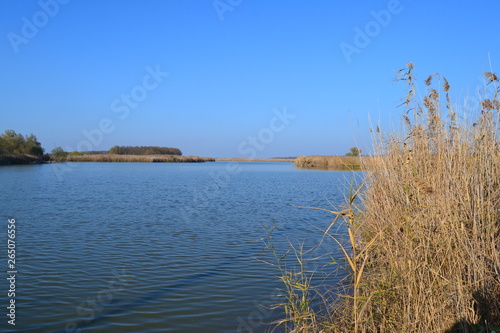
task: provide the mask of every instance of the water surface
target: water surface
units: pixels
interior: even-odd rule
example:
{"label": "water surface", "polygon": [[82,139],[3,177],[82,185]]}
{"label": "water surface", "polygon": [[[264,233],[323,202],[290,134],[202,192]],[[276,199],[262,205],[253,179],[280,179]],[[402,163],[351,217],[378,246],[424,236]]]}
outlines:
{"label": "water surface", "polygon": [[[268,253],[262,254],[267,227],[277,225],[273,235],[277,249],[282,253],[288,248],[288,243],[314,245],[322,234],[310,225],[326,228],[333,219],[330,213],[298,208],[293,205],[331,208],[342,203],[352,174],[345,172],[296,170],[291,163],[248,163],[216,162],[199,164],[114,163],[80,163],[58,177],[53,165],[8,166],[0,168],[2,227],[2,243],[6,244],[7,218],[15,218],[17,226],[17,257],[16,332],[264,332],[271,327],[263,324],[282,317],[283,312],[268,308],[280,300],[276,296],[281,285],[275,268],[256,259],[272,260]],[[327,248],[340,258],[340,253],[332,242]],[[1,326],[10,331],[3,313]],[[8,290],[7,282],[2,279],[1,290]],[[334,283],[339,277],[329,277],[328,283]]]}

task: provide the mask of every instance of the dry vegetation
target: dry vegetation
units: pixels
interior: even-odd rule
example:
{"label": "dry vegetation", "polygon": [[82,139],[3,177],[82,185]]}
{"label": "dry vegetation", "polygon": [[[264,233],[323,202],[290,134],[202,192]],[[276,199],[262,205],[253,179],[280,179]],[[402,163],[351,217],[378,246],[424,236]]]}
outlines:
{"label": "dry vegetation", "polygon": [[215,160],[213,158],[209,158],[193,156],[165,155],[115,155],[97,154],[95,155],[83,155],[79,156],[69,155],[65,157],[65,161],[72,162],[163,162],[167,163],[178,162],[210,162]]}
{"label": "dry vegetation", "polygon": [[364,166],[368,165],[368,157],[348,156],[325,156],[315,155],[313,156],[300,156],[295,159],[295,166],[298,168],[324,169],[331,170],[361,170]]}
{"label": "dry vegetation", "polygon": [[[410,88],[404,104],[407,111],[404,115],[405,131],[400,135],[388,135],[376,134],[376,156],[360,196],[355,192],[350,196],[348,208],[341,212],[331,212],[336,215],[335,221],[345,219],[351,245],[344,247],[347,265],[351,272],[350,294],[344,296],[342,305],[331,305],[330,318],[320,321],[308,311],[290,314],[288,320],[296,322],[291,331],[300,332],[500,332],[500,166],[499,115],[500,103],[497,87],[491,99],[483,99],[480,112],[475,122],[470,124],[458,119],[448,95],[450,87],[446,79],[436,74],[426,79],[427,92],[421,102],[414,101],[415,89],[411,62],[406,69],[399,72],[398,80],[406,81]],[[492,73],[485,73],[487,83],[496,87],[499,79]],[[359,211],[355,208],[356,196],[361,198]],[[440,81],[442,88],[433,88],[433,81]],[[295,291],[299,296],[304,292],[296,287]]]}
{"label": "dry vegetation", "polygon": [[[357,236],[356,246],[363,252],[355,261],[359,269],[365,267],[366,271],[360,279],[358,307],[354,308],[358,330],[367,331],[437,332],[452,331],[471,331],[471,324],[500,326],[500,152],[498,132],[499,108],[498,89],[492,99],[483,99],[477,122],[470,124],[459,122],[448,95],[450,87],[445,78],[434,75],[426,79],[427,93],[420,104],[412,100],[415,88],[412,73],[412,65],[408,63],[408,69],[399,73],[398,79],[409,83],[409,93],[405,101],[408,113],[404,117],[406,132],[403,136],[378,137],[378,159],[375,170],[368,178],[368,185],[363,196],[364,215],[360,216],[360,223],[354,231]],[[495,74],[485,73],[489,84],[498,84]],[[433,89],[432,80],[441,80],[442,88]],[[441,108],[446,108],[447,117],[442,115]],[[446,97],[441,102],[441,94]]]}

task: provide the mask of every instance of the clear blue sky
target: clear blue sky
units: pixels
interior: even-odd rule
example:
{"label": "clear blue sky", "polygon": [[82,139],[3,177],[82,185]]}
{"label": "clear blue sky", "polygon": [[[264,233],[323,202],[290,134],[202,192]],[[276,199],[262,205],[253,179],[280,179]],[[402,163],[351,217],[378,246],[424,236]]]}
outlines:
{"label": "clear blue sky", "polygon": [[[178,147],[187,155],[223,157],[251,157],[294,156],[304,154],[344,154],[351,146],[358,145],[366,151],[371,147],[370,121],[380,124],[383,131],[390,131],[399,121],[402,110],[396,107],[403,95],[403,84],[391,82],[395,72],[411,60],[415,64],[417,78],[422,81],[430,74],[439,72],[448,78],[457,101],[478,88],[480,73],[500,64],[500,46],[498,34],[499,1],[357,1],[223,0],[217,1],[97,0],[3,0],[0,5],[0,131],[12,129],[23,134],[34,133],[48,152],[58,145],[69,151],[90,146],[94,150],[106,150],[115,145],[152,145]],[[363,38],[358,32],[369,33]]]}

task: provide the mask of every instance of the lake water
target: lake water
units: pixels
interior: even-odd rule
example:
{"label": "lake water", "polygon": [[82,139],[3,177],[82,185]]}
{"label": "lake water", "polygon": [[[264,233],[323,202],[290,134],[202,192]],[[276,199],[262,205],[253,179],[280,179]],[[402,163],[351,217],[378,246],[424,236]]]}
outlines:
{"label": "lake water", "polygon": [[[326,228],[334,218],[329,212],[298,208],[292,205],[321,207],[330,209],[343,203],[352,174],[347,172],[296,170],[291,163],[253,163],[216,162],[196,164],[129,163],[78,163],[61,173],[62,165],[0,166],[0,198],[2,253],[1,259],[4,275],[7,270],[7,219],[16,219],[16,327],[7,324],[8,284],[5,278],[1,279],[1,331],[15,332],[266,332],[273,326],[265,325],[284,316],[281,309],[271,309],[271,305],[279,303],[278,290],[283,287],[277,276],[279,270],[259,260],[273,260],[269,252],[263,252],[266,228],[275,225],[273,241],[279,253],[285,253],[290,244],[312,246],[321,239],[321,232],[310,225]],[[326,240],[323,247],[310,255],[315,256],[326,250],[341,259],[341,253],[334,243]],[[327,277],[317,273],[316,280],[325,279],[327,284],[334,285],[346,274],[341,270]],[[332,260],[324,258],[314,262],[318,267]]]}

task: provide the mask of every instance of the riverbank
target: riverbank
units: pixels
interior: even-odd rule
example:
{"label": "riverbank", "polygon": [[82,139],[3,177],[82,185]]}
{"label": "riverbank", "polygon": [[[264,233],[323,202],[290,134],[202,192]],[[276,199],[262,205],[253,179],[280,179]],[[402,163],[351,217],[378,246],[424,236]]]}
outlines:
{"label": "riverbank", "polygon": [[191,156],[165,155],[119,155],[97,154],[91,154],[87,155],[69,155],[65,157],[61,157],[57,158],[49,155],[38,156],[26,155],[0,155],[0,166],[17,165],[25,165],[51,163],[70,162],[106,162],[110,163],[115,162],[135,162],[158,163],[192,163],[215,162],[214,158]]}
{"label": "riverbank", "polygon": [[38,164],[47,163],[50,159],[49,155],[37,156],[30,155],[24,154],[20,155],[0,155],[0,165],[23,165]]}
{"label": "riverbank", "polygon": [[[463,110],[464,114],[457,114],[448,95],[450,86],[442,76],[435,85],[432,81],[437,74],[431,75],[425,82],[428,91],[421,101],[413,100],[415,84],[410,62],[407,69],[398,73],[398,79],[408,84],[410,89],[405,101],[404,133],[377,134],[374,140],[375,157],[370,157],[369,170],[361,188],[350,188],[344,206],[324,209],[334,215],[333,220],[324,232],[318,246],[328,237],[335,240],[344,254],[350,275],[350,288],[320,295],[326,301],[322,309],[332,309],[326,316],[309,306],[310,300],[320,288],[309,283],[312,275],[337,274],[329,268],[317,272],[304,271],[302,254],[311,250],[293,248],[298,259],[299,273],[284,271],[281,278],[288,293],[286,306],[288,318],[282,321],[296,332],[487,332],[500,332],[500,158],[498,129],[500,102],[497,89],[491,99],[486,98],[480,102],[481,110]],[[489,82],[497,86],[500,82],[494,73],[483,73]],[[347,228],[348,244],[335,230]],[[446,96],[445,105],[440,99],[440,95]]]}
{"label": "riverbank", "polygon": [[139,162],[162,163],[191,163],[214,162],[215,158],[192,156],[168,155],[120,155],[100,154],[92,155],[81,155],[80,156],[70,155],[66,157],[61,161],[72,162]]}
{"label": "riverbank", "polygon": [[225,161],[244,162],[294,162],[296,158],[274,158],[260,159],[240,158],[215,158],[215,161]]}

